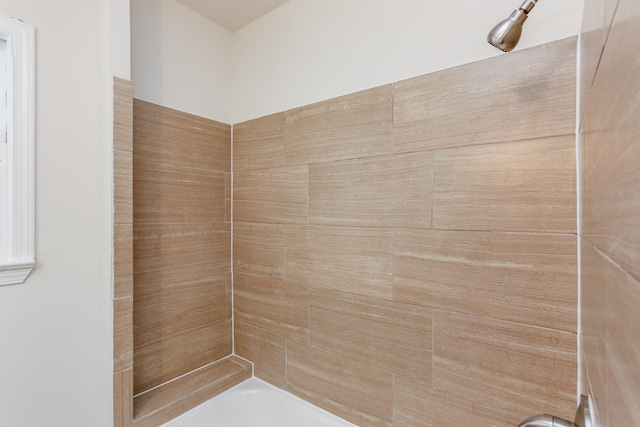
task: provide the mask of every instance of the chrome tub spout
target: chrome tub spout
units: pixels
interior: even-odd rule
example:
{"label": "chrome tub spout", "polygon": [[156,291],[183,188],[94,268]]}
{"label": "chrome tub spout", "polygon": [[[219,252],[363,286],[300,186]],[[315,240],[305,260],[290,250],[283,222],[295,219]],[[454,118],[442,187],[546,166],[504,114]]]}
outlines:
{"label": "chrome tub spout", "polygon": [[521,423],[520,423],[518,427],[579,427],[575,423],[553,416],[544,414],[542,415],[536,415],[528,418]]}

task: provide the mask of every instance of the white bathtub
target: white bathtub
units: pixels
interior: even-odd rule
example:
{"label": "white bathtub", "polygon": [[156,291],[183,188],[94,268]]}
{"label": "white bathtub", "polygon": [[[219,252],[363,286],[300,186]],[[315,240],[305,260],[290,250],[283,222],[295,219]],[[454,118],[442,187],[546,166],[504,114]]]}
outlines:
{"label": "white bathtub", "polygon": [[340,418],[293,395],[270,385],[256,378],[251,378],[171,421],[162,427],[356,427],[355,425]]}

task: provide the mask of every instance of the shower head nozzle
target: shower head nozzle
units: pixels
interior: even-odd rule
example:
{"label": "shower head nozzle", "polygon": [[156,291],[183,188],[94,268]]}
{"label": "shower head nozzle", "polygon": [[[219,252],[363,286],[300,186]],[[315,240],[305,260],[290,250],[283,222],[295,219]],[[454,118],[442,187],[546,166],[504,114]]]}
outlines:
{"label": "shower head nozzle", "polygon": [[518,10],[516,10],[506,19],[495,26],[487,36],[487,41],[492,45],[505,52],[509,52],[514,49],[520,39],[522,32],[522,27],[528,16],[528,14],[533,8],[537,2],[537,0],[525,0]]}

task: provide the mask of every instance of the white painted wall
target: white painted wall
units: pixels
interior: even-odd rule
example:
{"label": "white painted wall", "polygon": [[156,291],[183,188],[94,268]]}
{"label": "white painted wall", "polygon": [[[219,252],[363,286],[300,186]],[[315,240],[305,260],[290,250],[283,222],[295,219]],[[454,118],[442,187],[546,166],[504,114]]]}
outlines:
{"label": "white painted wall", "polygon": [[[462,1],[425,0],[292,0],[235,33],[233,39],[233,123],[412,77],[502,54],[486,42],[486,36],[490,29],[521,4],[520,0]],[[518,49],[532,46],[578,34],[582,16],[583,0],[541,0],[531,14]]]}
{"label": "white painted wall", "polygon": [[140,99],[226,123],[231,123],[231,75],[232,36],[231,32],[174,0],[131,0],[132,37],[132,77],[134,85],[134,96]]}
{"label": "white painted wall", "polygon": [[127,80],[131,80],[131,41],[130,0],[108,0],[109,26],[109,68],[112,75],[119,78]]}
{"label": "white painted wall", "polygon": [[24,19],[37,28],[36,219],[36,269],[22,285],[0,287],[0,427],[105,427],[111,425],[112,413],[111,208],[111,142],[109,50],[108,20],[109,0],[0,0],[0,14]]}

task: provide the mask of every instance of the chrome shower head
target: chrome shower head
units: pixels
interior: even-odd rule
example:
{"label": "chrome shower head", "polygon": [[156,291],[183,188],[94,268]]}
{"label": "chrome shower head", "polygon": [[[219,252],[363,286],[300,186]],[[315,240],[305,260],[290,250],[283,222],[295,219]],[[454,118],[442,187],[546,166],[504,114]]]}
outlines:
{"label": "chrome shower head", "polygon": [[536,4],[538,0],[525,0],[518,10],[515,10],[510,17],[504,20],[495,26],[488,35],[487,40],[490,44],[505,52],[509,52],[514,49],[520,39],[522,31],[522,27],[528,16],[528,14]]}

